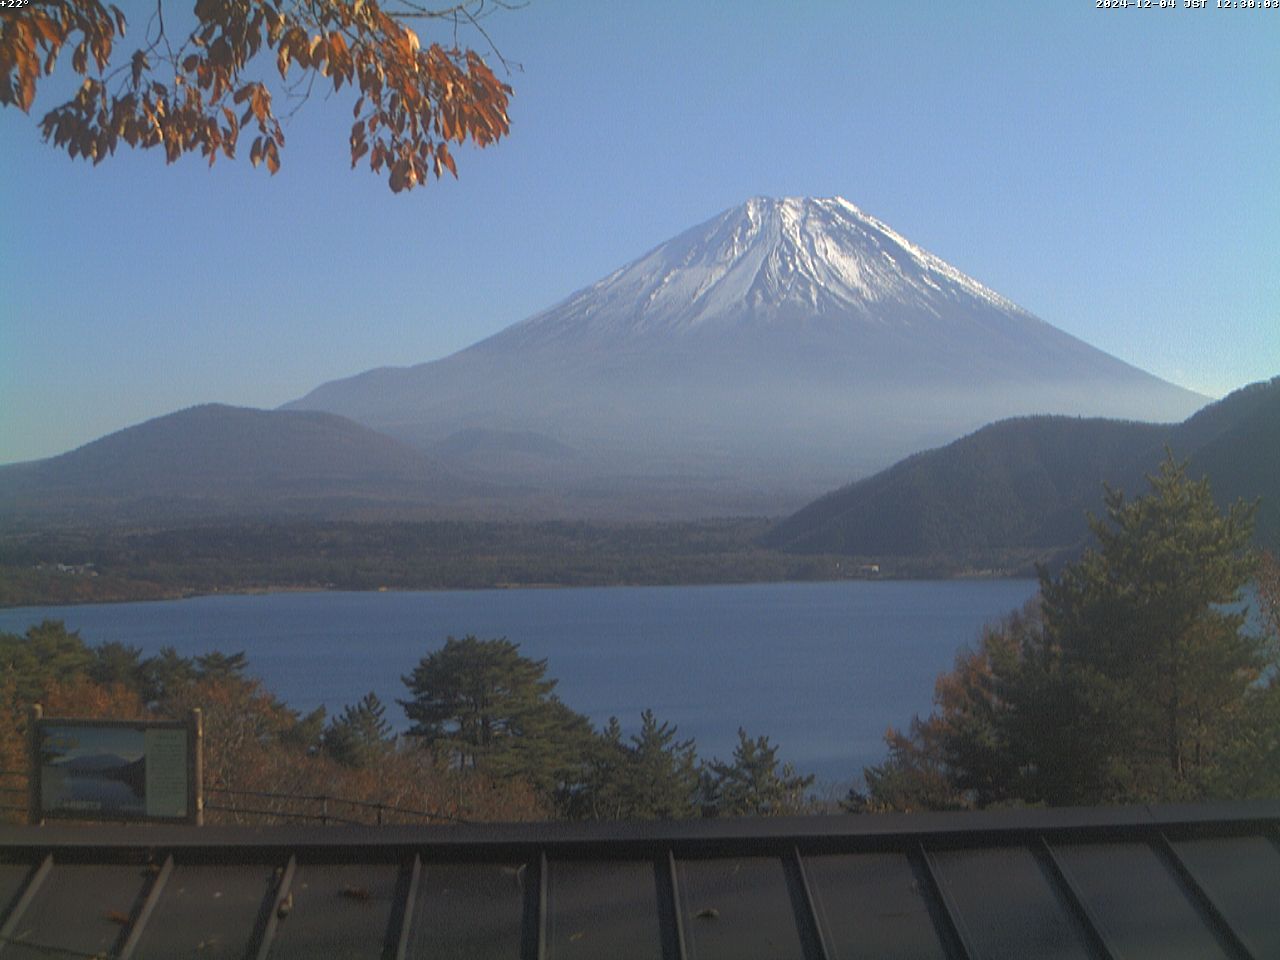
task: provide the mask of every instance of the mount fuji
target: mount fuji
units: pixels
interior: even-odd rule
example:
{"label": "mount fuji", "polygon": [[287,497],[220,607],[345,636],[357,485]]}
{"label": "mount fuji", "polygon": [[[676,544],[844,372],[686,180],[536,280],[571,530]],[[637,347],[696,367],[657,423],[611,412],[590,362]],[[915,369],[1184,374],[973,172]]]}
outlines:
{"label": "mount fuji", "polygon": [[1003,417],[1047,413],[1162,421],[1182,421],[1208,399],[1158,379],[1048,324],[911,242],[842,198],[755,198],[689,230],[549,309],[444,359],[402,368],[382,368],[325,384],[285,407],[337,413],[423,449],[451,469],[520,488],[550,509],[571,508],[583,515],[674,516],[778,511]]}

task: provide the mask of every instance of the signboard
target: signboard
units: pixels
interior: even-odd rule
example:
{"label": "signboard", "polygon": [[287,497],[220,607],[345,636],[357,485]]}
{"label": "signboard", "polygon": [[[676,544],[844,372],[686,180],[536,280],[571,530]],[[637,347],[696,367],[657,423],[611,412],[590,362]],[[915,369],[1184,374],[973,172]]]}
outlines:
{"label": "signboard", "polygon": [[135,721],[35,718],[32,727],[33,775],[31,785],[32,819],[58,818],[79,820],[199,822],[201,805],[199,782],[200,725],[198,715],[187,721]]}

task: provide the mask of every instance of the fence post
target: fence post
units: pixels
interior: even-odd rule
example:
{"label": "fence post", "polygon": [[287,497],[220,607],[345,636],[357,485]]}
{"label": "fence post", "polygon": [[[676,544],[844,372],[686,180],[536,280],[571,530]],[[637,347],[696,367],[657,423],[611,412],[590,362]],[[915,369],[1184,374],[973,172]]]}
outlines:
{"label": "fence post", "polygon": [[328,824],[328,796],[322,793],[321,798],[321,813],[322,825],[327,826]]}
{"label": "fence post", "polygon": [[203,731],[202,710],[194,707],[190,713],[189,721],[191,728],[190,742],[192,749],[192,756],[189,761],[190,765],[192,799],[189,814],[193,823],[198,826],[203,825],[204,803],[203,774]]}
{"label": "fence post", "polygon": [[28,718],[29,757],[28,790],[28,821],[30,825],[40,825],[42,821],[41,771],[38,727],[43,714],[42,704],[36,703],[30,706]]}

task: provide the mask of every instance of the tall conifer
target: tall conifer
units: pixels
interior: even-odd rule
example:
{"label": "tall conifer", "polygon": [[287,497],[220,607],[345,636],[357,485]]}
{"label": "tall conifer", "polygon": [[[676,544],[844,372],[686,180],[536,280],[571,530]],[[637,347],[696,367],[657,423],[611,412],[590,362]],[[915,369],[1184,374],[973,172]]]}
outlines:
{"label": "tall conifer", "polygon": [[1128,502],[1120,491],[1107,490],[1107,519],[1091,521],[1099,545],[1055,579],[1041,575],[1045,637],[1060,694],[1058,723],[1038,737],[1049,800],[1064,802],[1193,796],[1224,745],[1224,735],[1266,666],[1265,643],[1245,630],[1245,614],[1238,607],[1255,566],[1248,551],[1254,508],[1238,502],[1222,514],[1214,503],[1207,480],[1190,480],[1186,466],[1169,456],[1151,479],[1151,492]]}

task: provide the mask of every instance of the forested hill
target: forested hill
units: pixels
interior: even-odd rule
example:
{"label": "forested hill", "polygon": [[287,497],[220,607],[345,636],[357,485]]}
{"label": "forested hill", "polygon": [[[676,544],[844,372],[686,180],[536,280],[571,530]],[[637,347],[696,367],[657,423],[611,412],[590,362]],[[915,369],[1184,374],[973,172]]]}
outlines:
{"label": "forested hill", "polygon": [[1213,485],[1215,497],[1221,505],[1237,498],[1259,500],[1255,541],[1275,551],[1280,551],[1280,376],[1268,382],[1256,384],[1235,393],[1191,418],[1172,432],[1170,446],[1176,453],[1186,449],[1194,471],[1209,476]]}
{"label": "forested hill", "polygon": [[[820,498],[778,525],[769,535],[768,543],[802,552],[839,552],[862,555],[908,555],[951,554],[970,550],[1058,544],[1066,537],[1083,538],[1079,504],[1100,502],[1100,480],[1125,470],[1135,450],[1159,449],[1168,428],[1144,423],[1058,417],[1034,417],[1000,421],[940,449],[917,454],[876,475]],[[1071,509],[1073,525],[1060,529],[1059,514]]]}
{"label": "forested hill", "polygon": [[1086,510],[1101,515],[1104,482],[1127,492],[1140,491],[1168,448],[1176,457],[1190,460],[1193,475],[1209,477],[1218,502],[1260,499],[1255,540],[1273,548],[1280,546],[1280,377],[1239,390],[1175,426],[1047,416],[1012,419],[992,424],[945,447],[915,455],[882,472],[820,498],[776,526],[765,538],[767,545],[801,553],[842,553],[860,556],[959,556],[977,551],[1031,549],[1049,553],[1076,548],[1088,537]]}
{"label": "forested hill", "polygon": [[463,485],[421,452],[340,416],[320,412],[270,411],[209,404],[182,410],[114,433],[63,455],[39,461],[0,467],[0,517],[49,519],[74,517],[159,520],[242,512],[333,512],[365,505],[426,504],[457,497]]}

